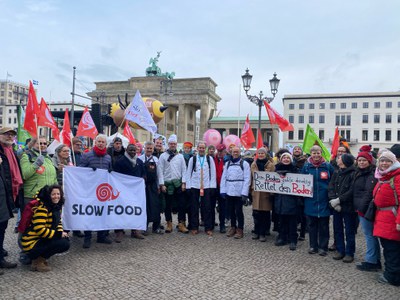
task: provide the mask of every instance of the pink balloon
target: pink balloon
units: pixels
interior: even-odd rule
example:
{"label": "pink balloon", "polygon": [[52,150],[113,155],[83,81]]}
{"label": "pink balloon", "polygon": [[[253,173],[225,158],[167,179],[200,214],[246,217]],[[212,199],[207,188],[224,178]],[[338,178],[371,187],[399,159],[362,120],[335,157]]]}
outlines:
{"label": "pink balloon", "polygon": [[203,138],[204,142],[208,145],[206,146],[212,145],[216,146],[220,144],[222,139],[221,135],[217,130],[213,129],[209,129],[204,133]]}
{"label": "pink balloon", "polygon": [[241,142],[240,144],[240,138],[238,136],[234,135],[230,135],[226,136],[223,140],[223,142],[227,149],[228,149],[230,145],[235,144],[236,146],[240,146]]}

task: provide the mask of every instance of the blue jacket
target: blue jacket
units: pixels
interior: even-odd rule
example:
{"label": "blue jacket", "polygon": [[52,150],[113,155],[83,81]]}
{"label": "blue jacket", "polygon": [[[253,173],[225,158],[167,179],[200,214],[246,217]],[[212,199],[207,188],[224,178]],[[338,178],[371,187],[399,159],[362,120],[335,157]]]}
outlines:
{"label": "blue jacket", "polygon": [[316,217],[329,217],[330,213],[328,193],[328,188],[330,180],[334,171],[333,167],[327,162],[323,162],[320,166],[316,167],[307,161],[304,165],[301,171],[302,174],[309,174],[313,175],[313,198],[304,197],[304,211],[305,215]]}
{"label": "blue jacket", "polygon": [[106,154],[105,156],[97,156],[93,150],[83,154],[80,162],[79,167],[87,167],[100,169],[111,170],[112,168],[111,158],[110,155]]}

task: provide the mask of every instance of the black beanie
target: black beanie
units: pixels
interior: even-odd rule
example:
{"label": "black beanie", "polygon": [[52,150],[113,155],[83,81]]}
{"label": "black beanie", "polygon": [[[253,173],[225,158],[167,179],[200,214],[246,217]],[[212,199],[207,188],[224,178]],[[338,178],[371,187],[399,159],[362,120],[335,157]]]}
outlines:
{"label": "black beanie", "polygon": [[341,157],[343,163],[346,167],[350,167],[350,166],[354,165],[354,163],[355,159],[353,155],[346,153],[344,154],[342,154]]}
{"label": "black beanie", "polygon": [[389,149],[396,157],[396,158],[400,158],[400,144],[395,144]]}

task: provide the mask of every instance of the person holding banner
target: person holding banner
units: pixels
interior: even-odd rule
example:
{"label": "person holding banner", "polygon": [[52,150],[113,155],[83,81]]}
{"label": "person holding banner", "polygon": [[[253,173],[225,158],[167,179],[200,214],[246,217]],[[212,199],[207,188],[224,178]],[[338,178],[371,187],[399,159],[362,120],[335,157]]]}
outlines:
{"label": "person holding banner", "polygon": [[52,159],[53,164],[56,169],[57,178],[58,184],[62,186],[63,173],[63,169],[65,166],[69,166],[73,165],[70,159],[70,150],[68,146],[64,144],[60,144],[55,150],[55,153]]}
{"label": "person holding banner", "polygon": [[[261,242],[266,242],[266,236],[271,223],[272,197],[274,196],[270,193],[256,191],[255,192],[252,179],[252,188],[251,190],[253,202],[252,201],[253,210],[254,228],[254,232],[251,239],[257,240],[257,239]],[[254,171],[263,171],[273,172],[275,168],[272,158],[270,157],[266,148],[262,147],[257,150],[257,158],[251,165],[251,170],[252,178],[254,178]]]}
{"label": "person holding banner", "polygon": [[240,148],[236,146],[232,148],[232,156],[230,160],[225,163],[223,174],[222,174],[220,191],[221,197],[226,198],[230,211],[231,223],[231,227],[227,234],[228,237],[234,237],[235,239],[239,239],[243,238],[244,221],[243,206],[248,204],[248,195],[251,178],[251,173],[249,164],[240,157]]}
{"label": "person holding banner", "polygon": [[313,175],[313,198],[304,198],[304,210],[308,220],[310,244],[309,254],[314,254],[319,253],[320,256],[327,256],[329,237],[329,220],[330,214],[328,192],[328,186],[331,178],[334,171],[332,166],[322,157],[322,151],[321,147],[314,145],[310,150],[311,155],[302,168],[301,173]]}
{"label": "person holding banner", "polygon": [[64,198],[61,186],[57,185],[43,187],[38,193],[36,198],[39,202],[39,204],[33,208],[33,214],[31,223],[27,230],[22,236],[21,244],[24,250],[32,261],[31,266],[31,271],[46,272],[52,270],[47,261],[47,259],[58,253],[62,253],[68,251],[70,244],[67,232],[64,233],[61,220],[61,210],[64,203]]}
{"label": "person holding banner", "polygon": [[[127,175],[141,178],[145,178],[145,172],[144,165],[142,160],[138,159],[137,153],[137,149],[135,144],[129,144],[124,152],[123,156],[120,157],[114,164],[114,171]],[[131,238],[144,239],[144,237],[139,230],[132,230],[131,234]],[[123,229],[119,230],[115,230],[116,236],[115,242],[120,243],[123,237]]]}
{"label": "person holding banner", "polygon": [[83,153],[82,148],[83,144],[81,140],[77,137],[73,137],[75,138],[72,138],[72,148],[73,154],[71,158],[72,158],[72,162],[75,166],[79,166],[81,158]]}
{"label": "person holding banner", "polygon": [[113,141],[112,145],[107,149],[107,154],[109,154],[110,155],[112,159],[112,164],[114,168],[116,161],[120,158],[124,156],[125,150],[125,149],[122,144],[122,139],[118,136],[114,138]]}
{"label": "person holding banner", "polygon": [[[83,154],[81,160],[79,167],[85,167],[92,168],[95,172],[97,168],[99,169],[104,169],[110,171],[112,170],[112,165],[111,156],[107,154],[106,143],[107,145],[107,136],[103,134],[99,134],[95,139],[95,145],[92,150],[88,152]],[[98,231],[97,236],[97,243],[110,244],[113,242],[108,236],[110,231],[106,230]],[[92,231],[84,231],[85,236],[84,239],[83,248],[91,248],[91,243]]]}
{"label": "person holding banner", "polygon": [[168,140],[168,150],[162,154],[159,159],[159,166],[158,179],[161,190],[166,196],[165,218],[167,222],[166,233],[172,233],[172,212],[173,202],[177,201],[178,217],[178,230],[183,233],[188,233],[185,223],[186,216],[185,215],[185,205],[182,192],[186,191],[186,184],[185,180],[186,164],[183,155],[177,152],[177,137],[173,133]]}
{"label": "person holding banner", "polygon": [[190,189],[190,216],[189,227],[193,235],[198,234],[199,224],[199,209],[201,209],[204,223],[205,231],[208,236],[212,236],[213,232],[212,231],[214,226],[213,222],[212,213],[216,213],[212,210],[211,195],[211,191],[216,188],[216,173],[214,161],[212,158],[206,156],[206,146],[205,142],[199,142],[197,146],[198,155],[192,157],[189,161],[186,173],[186,186],[189,191]]}

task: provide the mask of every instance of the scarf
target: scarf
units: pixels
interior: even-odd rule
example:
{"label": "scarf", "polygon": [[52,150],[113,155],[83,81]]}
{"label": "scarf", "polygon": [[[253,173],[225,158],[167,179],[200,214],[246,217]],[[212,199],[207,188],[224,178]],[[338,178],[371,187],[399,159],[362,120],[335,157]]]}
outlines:
{"label": "scarf", "polygon": [[124,154],[124,155],[132,164],[133,168],[135,168],[137,161],[137,154],[135,154],[135,155],[132,159],[130,156],[126,151]]}
{"label": "scarf", "polygon": [[186,161],[188,161],[193,155],[192,156],[192,151],[189,153],[185,153],[184,151],[183,155]]}
{"label": "scarf", "polygon": [[94,145],[93,150],[97,156],[101,156],[101,157],[106,155],[107,150],[106,148],[102,149],[99,149],[96,145],[95,147]]}
{"label": "scarf", "polygon": [[231,161],[234,163],[236,163],[240,161],[241,157],[239,156],[240,157],[236,158],[231,157]]}
{"label": "scarf", "polygon": [[323,162],[324,164],[325,160],[322,156],[319,161],[314,161],[311,156],[310,158],[309,156],[308,161],[308,162],[312,164],[315,167],[319,167]]}
{"label": "scarf", "polygon": [[169,157],[167,161],[170,162],[174,157],[177,153],[176,149],[175,151],[173,151],[169,149],[168,148],[167,152],[169,155]]}
{"label": "scarf", "polygon": [[400,168],[400,162],[396,161],[387,169],[383,171],[384,170],[381,170],[377,167],[375,171],[375,178],[380,179],[392,171],[396,170],[396,169]]}
{"label": "scarf", "polygon": [[3,145],[4,153],[7,158],[9,165],[11,178],[12,180],[12,192],[13,200],[15,201],[19,191],[19,188],[23,183],[22,177],[19,168],[18,163],[13,151],[12,146],[7,146]]}
{"label": "scarf", "polygon": [[257,158],[256,163],[258,170],[259,171],[265,171],[265,166],[268,160],[269,159],[264,158],[266,159],[258,159]]}

